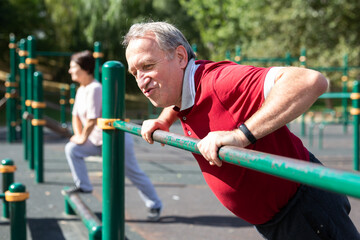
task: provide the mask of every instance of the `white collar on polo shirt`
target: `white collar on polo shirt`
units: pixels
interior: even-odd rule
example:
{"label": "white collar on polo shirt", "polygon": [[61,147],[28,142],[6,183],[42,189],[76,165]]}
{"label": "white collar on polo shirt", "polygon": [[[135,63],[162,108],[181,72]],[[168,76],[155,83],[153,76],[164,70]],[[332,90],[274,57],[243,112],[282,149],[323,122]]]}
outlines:
{"label": "white collar on polo shirt", "polygon": [[191,59],[190,59],[187,66],[185,70],[183,81],[182,92],[181,107],[180,111],[185,110],[193,106],[195,101],[195,83],[194,76],[196,71],[199,66],[195,64],[195,60],[193,58]]}

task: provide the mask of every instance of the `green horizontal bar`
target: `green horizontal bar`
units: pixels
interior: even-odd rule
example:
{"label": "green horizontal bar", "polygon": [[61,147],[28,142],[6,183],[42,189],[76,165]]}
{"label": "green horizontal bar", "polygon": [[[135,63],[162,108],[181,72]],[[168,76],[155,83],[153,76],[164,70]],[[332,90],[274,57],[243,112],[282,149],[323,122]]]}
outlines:
{"label": "green horizontal bar", "polygon": [[291,62],[296,61],[298,61],[298,58],[289,58],[291,59],[287,58],[247,58],[245,57],[241,59],[241,62],[288,62],[290,60]]}
{"label": "green horizontal bar", "polygon": [[81,219],[85,226],[88,230],[90,235],[99,236],[97,235],[101,236],[101,229],[102,224],[100,220],[98,218],[88,207],[82,200],[78,194],[72,194],[68,195],[65,195],[64,197],[74,211]]}
{"label": "green horizontal bar", "polygon": [[354,69],[360,69],[360,66],[348,66],[348,68],[349,70]]}
{"label": "green horizontal bar", "polygon": [[[360,174],[355,172],[339,170],[325,167],[321,165],[284,157],[273,155],[236,147],[224,146],[219,150],[219,158],[227,162],[258,171],[297,182],[339,193],[355,197],[360,199]],[[178,135],[164,131],[156,130],[153,134],[153,139],[158,142],[196,153],[200,154],[197,147],[198,139]],[[113,124],[115,128],[140,136],[141,134],[141,126],[134,124],[116,120]]]}
{"label": "green horizontal bar", "polygon": [[73,53],[69,52],[60,52],[44,51],[37,51],[36,54],[38,56],[46,56],[63,57],[68,57],[72,56]]}
{"label": "green horizontal bar", "polygon": [[338,98],[342,98],[340,99],[346,98],[350,98],[351,93],[335,92],[331,93],[325,93],[320,96],[318,97],[322,99],[323,99],[327,98],[325,99],[334,98],[332,99]]}
{"label": "green horizontal bar", "polygon": [[308,67],[311,69],[316,70],[321,72],[321,71],[325,72],[334,71],[343,71],[344,69],[344,67]]}

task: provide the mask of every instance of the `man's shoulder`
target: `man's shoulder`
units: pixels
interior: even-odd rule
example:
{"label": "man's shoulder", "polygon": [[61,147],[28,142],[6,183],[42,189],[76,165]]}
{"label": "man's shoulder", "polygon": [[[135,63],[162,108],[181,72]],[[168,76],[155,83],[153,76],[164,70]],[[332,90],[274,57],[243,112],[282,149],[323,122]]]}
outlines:
{"label": "man's shoulder", "polygon": [[90,83],[87,87],[89,89],[101,89],[102,87],[101,83],[100,83],[96,80],[94,80],[94,81]]}

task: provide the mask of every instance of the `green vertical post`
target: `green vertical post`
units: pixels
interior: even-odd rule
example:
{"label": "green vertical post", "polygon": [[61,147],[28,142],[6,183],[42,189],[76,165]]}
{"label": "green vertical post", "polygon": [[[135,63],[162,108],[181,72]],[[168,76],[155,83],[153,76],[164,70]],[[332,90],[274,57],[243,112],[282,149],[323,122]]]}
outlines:
{"label": "green vertical post", "polygon": [[[72,115],[73,108],[75,101],[76,91],[76,87],[75,83],[71,83],[73,84],[70,84],[70,97],[69,101],[71,114]],[[74,133],[72,128],[71,127],[72,134]]]}
{"label": "green vertical post", "polygon": [[19,57],[20,85],[20,91],[21,97],[20,95],[21,115],[21,128],[22,140],[24,151],[24,160],[28,160],[27,135],[27,120],[22,117],[23,115],[27,110],[27,108],[25,102],[27,98],[27,66],[25,62],[28,55],[26,43],[26,39],[21,39],[20,42],[19,46],[20,48],[19,53]]}
{"label": "green vertical post", "polygon": [[16,99],[15,101],[16,93],[16,89],[13,88],[16,84],[16,82],[12,82],[12,79],[11,74],[7,74],[7,79],[5,83],[6,89],[5,97],[7,98],[6,111],[7,134],[7,142],[10,143],[14,142],[16,133],[15,129],[16,125],[16,116],[15,112],[16,106]]}
{"label": "green vertical post", "polygon": [[[28,67],[27,76],[27,98],[25,102],[29,114],[33,114],[33,110],[31,106],[31,105],[33,98],[33,75],[35,71],[35,67],[38,62],[36,58],[36,40],[34,36],[28,36],[27,40],[28,58],[26,58],[26,63]],[[29,167],[30,169],[34,169],[34,155],[33,151],[34,141],[34,133],[31,121],[28,121],[28,137],[28,155]]]}
{"label": "green vertical post", "polygon": [[[341,79],[342,81],[342,92],[347,94],[348,90],[347,86],[348,82],[348,56],[349,55],[345,54],[343,60],[343,74]],[[348,113],[347,109],[348,103],[348,99],[346,98],[342,98],[343,117],[344,120],[343,125],[343,132],[346,133],[347,133],[348,120]]]}
{"label": "green vertical post", "polygon": [[291,54],[288,52],[287,52],[285,57],[286,65],[287,66],[291,66],[292,65]]}
{"label": "green vertical post", "polygon": [[238,45],[237,44],[235,51],[235,61],[237,64],[241,64],[241,47]]}
{"label": "green vertical post", "polygon": [[306,68],[306,48],[301,48],[299,60],[300,62],[300,67]]}
{"label": "green vertical post", "polygon": [[101,74],[100,70],[103,59],[102,46],[101,42],[96,41],[94,44],[94,51],[93,56],[95,59],[95,63],[94,78],[100,82],[101,82]]}
{"label": "green vertical post", "polygon": [[9,190],[5,194],[6,201],[8,201],[10,205],[10,230],[11,240],[26,240],[26,200],[29,196],[28,192],[26,192],[26,188],[23,184],[19,183],[14,183],[10,185]]}
{"label": "green vertical post", "polygon": [[10,36],[9,50],[10,54],[10,74],[8,79],[5,85],[6,87],[6,95],[8,99],[7,102],[6,106],[7,120],[7,142],[10,143],[15,141],[16,135],[16,129],[15,131],[16,123],[16,111],[17,113],[15,96],[17,86],[16,79],[16,50],[17,46],[15,37],[12,33]]}
{"label": "green vertical post", "polygon": [[60,101],[59,99],[60,107],[60,122],[62,127],[65,128],[66,128],[66,91],[64,86],[62,86],[60,90]]}
{"label": "green vertical post", "polygon": [[[102,147],[103,157],[103,214],[102,212],[103,226],[102,239],[105,240],[125,239],[124,205],[124,132],[116,129],[107,130],[103,128],[103,143]],[[102,79],[103,88],[102,101],[102,117],[105,119],[124,119],[125,93],[125,71],[122,63],[115,61],[109,61],[103,64],[102,71],[103,74]]]}
{"label": "green vertical post", "polygon": [[42,84],[43,82],[43,78],[42,73],[38,71],[34,73],[34,94],[32,103],[32,107],[34,112],[34,117],[32,121],[32,124],[34,128],[34,153],[35,173],[35,177],[36,183],[42,183],[44,174],[43,173],[43,127],[46,123],[44,119],[42,119],[43,115],[43,109],[45,106],[43,95],[43,88]]}
{"label": "green vertical post", "polygon": [[195,60],[199,59],[197,58],[198,54],[197,44],[192,44],[192,49],[195,54]]}
{"label": "green vertical post", "polygon": [[230,50],[227,50],[225,56],[225,60],[227,61],[231,61],[231,54]]}
{"label": "green vertical post", "polygon": [[73,82],[71,85],[70,83],[70,97],[69,102],[71,111],[72,113],[74,102],[75,102],[76,90],[76,86]]}
{"label": "green vertical post", "polygon": [[[3,159],[1,162],[1,167],[0,167],[2,175],[2,191],[5,192],[8,190],[9,190],[10,185],[14,182],[14,173],[16,169],[16,167],[12,159],[6,158],[8,159]],[[9,213],[9,204],[5,199],[3,202],[3,217],[5,218],[9,218],[10,214]]]}
{"label": "green vertical post", "polygon": [[360,93],[359,82],[354,80],[353,87],[352,104],[351,114],[353,115],[353,138],[354,142],[353,153],[353,166],[354,170],[359,171],[359,125],[360,105]]}

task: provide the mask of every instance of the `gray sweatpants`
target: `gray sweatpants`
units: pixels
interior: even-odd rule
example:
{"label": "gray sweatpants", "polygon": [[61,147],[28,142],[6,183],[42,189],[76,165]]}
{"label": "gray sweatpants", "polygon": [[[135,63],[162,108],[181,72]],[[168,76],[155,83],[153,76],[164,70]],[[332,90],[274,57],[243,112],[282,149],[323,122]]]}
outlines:
{"label": "gray sweatpants", "polygon": [[[147,208],[161,208],[162,204],[153,185],[147,175],[140,169],[135,156],[132,136],[128,133],[125,133],[125,176],[139,189],[139,193]],[[87,168],[84,159],[89,156],[102,156],[102,147],[93,145],[89,140],[85,144],[79,145],[72,142],[68,142],[65,147],[65,153],[73,178],[75,185],[86,191],[91,191],[93,188],[89,178]]]}

